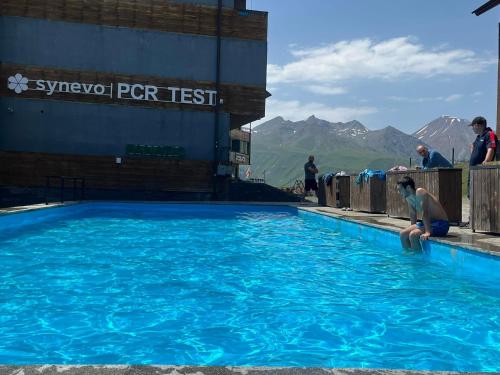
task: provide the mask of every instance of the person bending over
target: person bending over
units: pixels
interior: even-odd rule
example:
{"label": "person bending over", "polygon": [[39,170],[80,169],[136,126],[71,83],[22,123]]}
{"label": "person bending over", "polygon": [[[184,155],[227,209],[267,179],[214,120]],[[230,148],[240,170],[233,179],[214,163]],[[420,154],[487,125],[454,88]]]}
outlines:
{"label": "person bending over", "polygon": [[[442,206],[436,198],[424,188],[415,189],[415,181],[406,175],[403,179],[397,182],[400,195],[408,202],[409,213],[411,225],[400,232],[401,245],[406,249],[421,250],[420,240],[426,240],[431,236],[443,237],[447,235],[449,228],[449,224],[447,215]],[[418,216],[423,220],[417,221]]]}
{"label": "person bending over", "polygon": [[419,145],[416,150],[418,154],[422,156],[421,168],[425,170],[425,169],[438,168],[451,168],[453,167],[451,163],[438,152],[434,150],[429,149],[423,145]]}

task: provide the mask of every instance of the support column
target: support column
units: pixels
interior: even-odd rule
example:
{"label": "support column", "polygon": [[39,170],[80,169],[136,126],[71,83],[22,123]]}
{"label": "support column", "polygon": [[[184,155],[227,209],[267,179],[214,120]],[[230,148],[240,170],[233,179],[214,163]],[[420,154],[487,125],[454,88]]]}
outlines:
{"label": "support column", "polygon": [[499,135],[500,133],[500,22],[499,25],[499,39],[498,52],[499,56],[498,61],[498,67],[497,86],[497,113],[496,130],[496,134]]}

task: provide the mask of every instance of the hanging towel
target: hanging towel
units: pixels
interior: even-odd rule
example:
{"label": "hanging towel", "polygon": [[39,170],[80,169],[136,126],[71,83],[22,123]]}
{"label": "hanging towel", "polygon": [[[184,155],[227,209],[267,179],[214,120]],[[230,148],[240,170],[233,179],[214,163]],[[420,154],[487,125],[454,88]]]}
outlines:
{"label": "hanging towel", "polygon": [[368,182],[370,178],[376,177],[380,179],[381,180],[385,180],[386,178],[385,171],[381,170],[376,170],[366,169],[359,173],[359,174],[355,179],[355,184],[360,185],[363,181]]}

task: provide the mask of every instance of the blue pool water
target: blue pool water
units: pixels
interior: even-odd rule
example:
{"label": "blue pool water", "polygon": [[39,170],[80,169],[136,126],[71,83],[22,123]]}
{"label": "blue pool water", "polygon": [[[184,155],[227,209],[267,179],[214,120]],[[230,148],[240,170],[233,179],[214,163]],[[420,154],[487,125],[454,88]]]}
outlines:
{"label": "blue pool water", "polygon": [[120,204],[96,203],[0,217],[0,363],[33,364],[161,364],[356,367],[433,370],[500,371],[500,261],[433,242],[425,253],[402,252],[396,234],[284,207]]}

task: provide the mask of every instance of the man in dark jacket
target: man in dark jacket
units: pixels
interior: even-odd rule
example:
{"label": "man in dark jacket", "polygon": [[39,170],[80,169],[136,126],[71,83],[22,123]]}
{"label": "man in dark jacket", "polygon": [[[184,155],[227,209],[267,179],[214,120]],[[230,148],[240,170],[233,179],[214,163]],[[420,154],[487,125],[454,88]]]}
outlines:
{"label": "man in dark jacket", "polygon": [[[496,160],[499,144],[497,137],[491,128],[487,127],[487,122],[485,118],[480,115],[472,120],[469,126],[472,126],[473,131],[477,136],[473,144],[469,163],[470,167],[478,165],[483,165],[488,162]],[[470,198],[470,171],[468,176],[467,197]]]}
{"label": "man in dark jacket", "polygon": [[305,195],[307,195],[310,190],[313,190],[316,194],[318,190],[318,187],[315,175],[318,173],[318,170],[314,163],[314,156],[310,155],[308,159],[308,162],[304,165],[305,179]]}
{"label": "man in dark jacket", "polygon": [[445,158],[437,151],[433,150],[429,150],[428,148],[423,145],[419,145],[417,148],[417,153],[421,155],[423,159],[421,165],[423,169],[440,168],[451,168],[453,167],[449,161]]}
{"label": "man in dark jacket", "polygon": [[484,164],[491,161],[496,160],[496,156],[498,147],[498,139],[497,137],[491,128],[487,127],[487,120],[483,117],[479,116],[474,118],[470,125],[477,136],[473,144],[469,165],[474,166]]}

